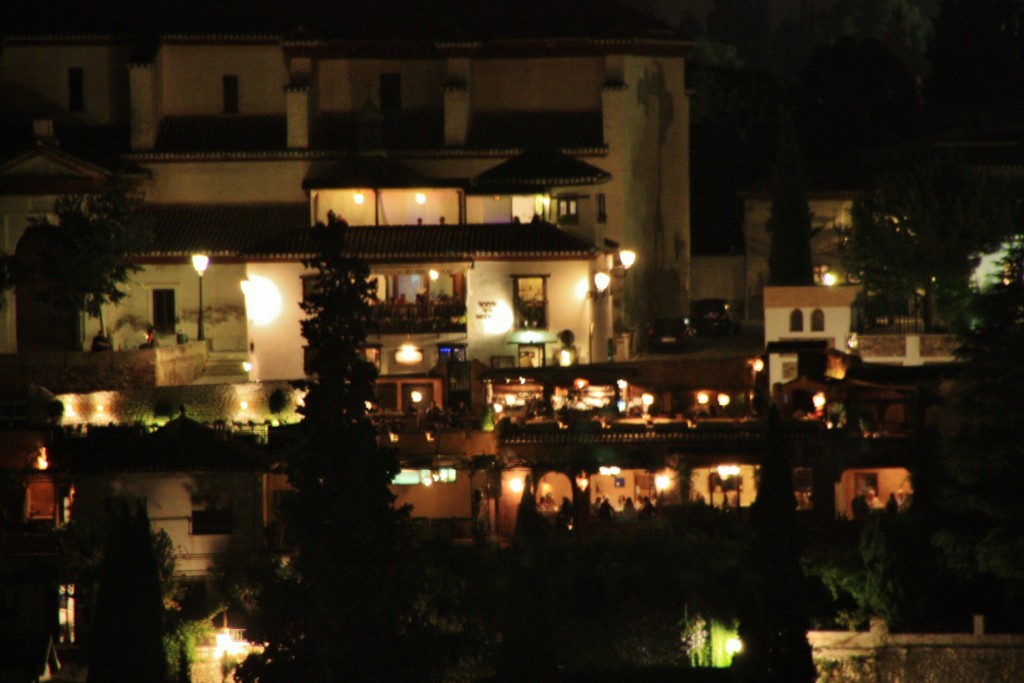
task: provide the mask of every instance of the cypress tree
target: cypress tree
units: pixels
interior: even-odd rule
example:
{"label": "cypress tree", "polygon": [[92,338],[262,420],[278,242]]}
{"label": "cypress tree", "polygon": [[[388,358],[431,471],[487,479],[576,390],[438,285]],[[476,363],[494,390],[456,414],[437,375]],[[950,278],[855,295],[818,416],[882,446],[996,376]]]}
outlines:
{"label": "cypress tree", "polygon": [[741,681],[779,683],[813,683],[817,676],[806,634],[809,622],[805,603],[806,583],[800,563],[800,534],[793,491],[790,457],[791,446],[777,412],[773,409],[769,419],[768,445],[762,467],[758,496],[750,511],[746,557],[747,575],[741,579],[743,599],[739,601],[740,622],[739,633],[744,648],[734,661],[735,670]]}
{"label": "cypress tree", "polygon": [[317,254],[305,264],[316,272],[314,288],[302,307],[308,316],[301,324],[311,355],[311,375],[304,401],[301,443],[287,456],[288,476],[296,491],[282,514],[297,549],[290,566],[261,588],[267,646],[262,656],[249,659],[240,670],[241,680],[273,681],[406,680],[400,632],[409,601],[401,574],[403,511],[395,510],[389,484],[398,468],[393,453],[377,447],[375,430],[367,415],[366,403],[374,400],[375,367],[361,356],[372,291],[367,264],[345,254],[346,223],[333,219],[312,229]]}
{"label": "cypress tree", "polygon": [[163,602],[158,565],[155,555],[149,520],[144,507],[134,510],[122,509],[113,521],[101,568],[95,619],[89,647],[89,683],[121,683],[132,681],[160,683],[168,679],[168,669],[162,641]]}
{"label": "cypress tree", "polygon": [[770,187],[772,205],[767,226],[771,239],[769,262],[769,284],[776,286],[805,286],[814,284],[811,256],[811,214],[808,207],[808,193],[802,165],[800,146],[795,126],[787,113],[782,110],[780,117],[778,152]]}

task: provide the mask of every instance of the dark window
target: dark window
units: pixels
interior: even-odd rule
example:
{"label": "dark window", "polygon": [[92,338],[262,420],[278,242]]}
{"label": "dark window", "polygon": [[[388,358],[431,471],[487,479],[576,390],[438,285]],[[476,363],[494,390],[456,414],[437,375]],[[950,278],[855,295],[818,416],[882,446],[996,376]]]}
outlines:
{"label": "dark window", "polygon": [[558,199],[558,222],[561,224],[576,224],[578,221],[578,198],[573,196],[568,197],[562,197]]}
{"label": "dark window", "polygon": [[176,332],[175,311],[175,291],[172,289],[154,289],[152,293],[153,319],[153,324],[159,335],[172,335]]}
{"label": "dark window", "polygon": [[237,75],[223,75],[223,112],[226,114],[237,114],[239,111],[239,79]]}
{"label": "dark window", "polygon": [[596,198],[597,210],[597,223],[607,223],[606,197],[604,193],[598,193]]}
{"label": "dark window", "polygon": [[516,325],[518,329],[543,329],[547,327],[546,308],[547,304],[546,291],[546,276],[513,276],[513,294],[516,319]]}
{"label": "dark window", "polygon": [[825,319],[824,312],[820,309],[815,309],[811,315],[811,331],[824,331],[825,327]]}
{"label": "dark window", "polygon": [[401,75],[396,73],[386,73],[380,75],[380,107],[383,111],[387,109],[396,110],[401,108]]}
{"label": "dark window", "polygon": [[789,328],[791,332],[802,332],[804,328],[803,317],[803,312],[799,309],[794,309],[790,315],[790,324]]}
{"label": "dark window", "polygon": [[231,534],[233,526],[233,516],[230,508],[216,508],[214,509],[197,509],[192,511],[192,535],[200,535]]}
{"label": "dark window", "polygon": [[84,111],[84,70],[80,67],[73,67],[68,70],[68,110],[76,112]]}

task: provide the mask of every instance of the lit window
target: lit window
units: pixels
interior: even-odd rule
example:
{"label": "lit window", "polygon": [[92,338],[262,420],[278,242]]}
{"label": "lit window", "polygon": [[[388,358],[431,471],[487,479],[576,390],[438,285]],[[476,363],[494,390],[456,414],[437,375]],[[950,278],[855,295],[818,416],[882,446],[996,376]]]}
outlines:
{"label": "lit window", "polygon": [[58,587],[59,592],[58,605],[59,642],[64,643],[75,643],[75,584],[63,584]]}
{"label": "lit window", "polygon": [[558,222],[561,224],[576,224],[578,221],[578,198],[574,196],[565,196],[558,199],[557,208],[558,206]]}
{"label": "lit window", "polygon": [[514,276],[513,281],[513,291],[517,329],[543,329],[548,327],[547,319],[546,276]]}

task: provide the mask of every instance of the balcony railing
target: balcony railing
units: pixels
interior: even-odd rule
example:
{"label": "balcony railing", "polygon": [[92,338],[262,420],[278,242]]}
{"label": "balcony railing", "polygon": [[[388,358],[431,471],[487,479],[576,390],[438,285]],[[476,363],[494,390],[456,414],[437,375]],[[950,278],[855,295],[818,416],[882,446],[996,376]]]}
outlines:
{"label": "balcony railing", "polygon": [[466,304],[461,301],[432,301],[412,303],[405,303],[393,301],[386,301],[371,306],[370,332],[379,334],[398,333],[406,334],[415,333],[466,332]]}

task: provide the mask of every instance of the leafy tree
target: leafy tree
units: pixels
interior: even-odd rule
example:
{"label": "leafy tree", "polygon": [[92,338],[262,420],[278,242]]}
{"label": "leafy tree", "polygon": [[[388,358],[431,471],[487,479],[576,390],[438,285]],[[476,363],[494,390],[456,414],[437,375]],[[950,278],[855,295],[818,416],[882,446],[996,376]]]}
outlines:
{"label": "leafy tree", "polygon": [[988,611],[1019,615],[1024,586],[1024,568],[1019,560],[1024,552],[1024,509],[1020,504],[1020,493],[1024,480],[1024,423],[1019,418],[1018,409],[1024,399],[1024,367],[1020,361],[1024,348],[1024,246],[1017,240],[1005,258],[1003,278],[990,290],[977,296],[978,323],[961,335],[960,355],[967,367],[957,380],[949,413],[956,432],[943,443],[942,460],[946,486],[938,500],[942,505],[946,524],[936,537],[950,564],[979,583],[995,580],[1000,584],[990,604],[975,605]]}
{"label": "leafy tree", "polygon": [[813,285],[813,266],[811,260],[811,214],[809,210],[806,182],[803,174],[800,149],[795,128],[789,116],[784,112],[780,114],[780,130],[778,155],[771,184],[771,194],[772,204],[767,227],[771,237],[769,261],[769,282],[773,285]]}
{"label": "leafy tree", "polygon": [[843,244],[843,256],[848,272],[859,276],[864,285],[869,301],[886,299],[906,313],[907,303],[919,298],[922,302],[925,328],[931,332],[942,324],[958,325],[966,318],[971,276],[979,261],[980,254],[993,251],[1015,228],[1015,204],[1006,183],[986,172],[969,167],[946,155],[930,155],[918,160],[919,163],[884,174],[876,185],[862,194],[852,207],[852,227]]}
{"label": "leafy tree", "polygon": [[89,646],[89,683],[119,683],[125,681],[151,681],[158,683],[168,679],[168,667],[163,645],[163,601],[160,575],[148,518],[144,508],[140,506],[136,511],[123,509],[115,519],[107,542],[101,569],[95,619]]}
{"label": "leafy tree", "polygon": [[[104,304],[118,304],[128,293],[123,287],[133,273],[142,269],[132,259],[145,251],[152,238],[151,227],[138,211],[139,201],[119,187],[99,193],[82,195],[65,195],[58,198],[54,208],[58,223],[51,224],[48,217],[32,218],[28,230],[41,231],[48,242],[47,258],[51,264],[60,264],[46,270],[48,285],[45,295],[51,304],[69,310],[81,312],[100,321],[100,336],[107,336],[102,314]],[[11,283],[15,286],[37,276],[15,260],[12,264]]]}
{"label": "leafy tree", "polygon": [[757,499],[750,510],[749,539],[745,561],[748,573],[742,580],[743,598],[739,604],[740,625],[739,632],[744,648],[734,661],[734,666],[741,680],[789,683],[814,682],[817,676],[806,634],[809,620],[804,601],[807,585],[800,563],[800,532],[792,483],[791,446],[777,412],[770,413],[768,439]]}
{"label": "leafy tree", "polygon": [[268,645],[263,653],[244,662],[237,677],[245,681],[340,680],[408,680],[402,632],[412,602],[402,571],[403,526],[404,510],[395,509],[389,485],[398,468],[393,453],[377,447],[375,430],[366,414],[366,406],[374,397],[375,367],[361,356],[372,289],[366,264],[345,254],[346,224],[333,220],[312,230],[317,253],[306,265],[316,271],[316,288],[302,307],[307,314],[301,328],[312,352],[312,375],[302,410],[301,443],[286,457],[289,479],[296,491],[282,513],[297,550],[289,568],[274,573],[259,591]]}

